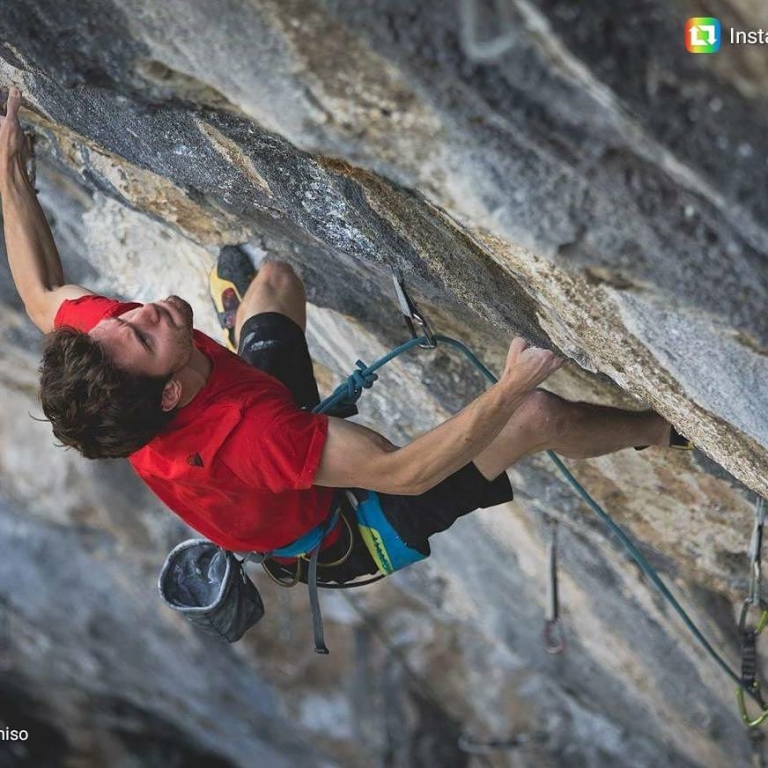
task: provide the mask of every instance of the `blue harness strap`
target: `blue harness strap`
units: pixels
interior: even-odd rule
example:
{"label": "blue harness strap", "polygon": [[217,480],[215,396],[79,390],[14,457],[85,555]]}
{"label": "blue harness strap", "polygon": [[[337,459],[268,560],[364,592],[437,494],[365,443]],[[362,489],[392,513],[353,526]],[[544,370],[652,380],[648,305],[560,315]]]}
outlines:
{"label": "blue harness strap", "polygon": [[270,552],[269,556],[281,557],[288,558],[299,557],[313,551],[322,541],[327,532],[333,530],[339,519],[340,511],[338,505],[329,520],[326,520],[316,526],[297,540],[290,544]]}
{"label": "blue harness strap", "polygon": [[[346,491],[346,497],[354,510],[358,531],[368,551],[381,574],[387,575],[426,558],[424,554],[406,544],[388,520],[382,509],[379,495],[372,491],[358,491],[366,496],[359,500],[353,491]],[[325,521],[291,544],[259,556],[260,561],[272,557],[296,558],[311,553],[307,582],[309,593],[316,653],[328,654],[324,639],[322,617],[319,603],[317,571],[319,551],[326,535],[338,522],[341,512],[340,503],[337,503],[333,512]]]}
{"label": "blue harness strap", "polygon": [[325,655],[329,653],[324,641],[323,625],[318,593],[317,570],[320,549],[326,536],[336,525],[340,516],[340,503],[336,502],[332,513],[321,523],[316,526],[307,533],[289,545],[259,555],[252,559],[262,562],[271,557],[299,558],[309,553],[310,557],[309,569],[307,582],[308,588],[315,646],[316,653]]}

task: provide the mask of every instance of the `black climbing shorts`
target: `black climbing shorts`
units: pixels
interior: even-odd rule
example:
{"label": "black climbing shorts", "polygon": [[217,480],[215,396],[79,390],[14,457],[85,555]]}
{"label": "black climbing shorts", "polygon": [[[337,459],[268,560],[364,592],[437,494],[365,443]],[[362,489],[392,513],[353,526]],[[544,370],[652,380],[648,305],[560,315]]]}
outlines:
{"label": "black climbing shorts", "polygon": [[275,377],[290,389],[295,401],[301,408],[310,409],[319,403],[320,399],[304,332],[300,326],[290,318],[278,312],[265,312],[253,316],[247,319],[241,329],[239,345],[237,354],[251,365]]}
{"label": "black climbing shorts", "polygon": [[[406,544],[424,554],[430,554],[429,537],[448,528],[460,517],[479,508],[494,506],[512,500],[513,492],[506,472],[489,482],[471,462],[430,490],[418,496],[407,496],[379,493],[382,510]],[[250,317],[242,326],[238,355],[253,366],[276,377],[290,389],[299,408],[313,408],[320,400],[304,332],[294,321],[281,313],[267,312]],[[349,535],[345,531],[337,542],[322,550],[318,575],[325,580],[343,583],[364,574],[374,574],[377,570],[360,537],[356,536],[350,557],[341,565],[329,567],[321,566],[339,558],[346,552],[349,544]]]}
{"label": "black climbing shorts", "polygon": [[470,462],[431,489],[417,496],[406,496],[378,493],[383,511],[405,543],[426,555],[430,554],[428,538],[434,534],[446,530],[460,517],[480,508],[490,507],[513,500],[513,493],[508,476],[504,472],[492,481],[487,480],[476,467],[474,463]]}

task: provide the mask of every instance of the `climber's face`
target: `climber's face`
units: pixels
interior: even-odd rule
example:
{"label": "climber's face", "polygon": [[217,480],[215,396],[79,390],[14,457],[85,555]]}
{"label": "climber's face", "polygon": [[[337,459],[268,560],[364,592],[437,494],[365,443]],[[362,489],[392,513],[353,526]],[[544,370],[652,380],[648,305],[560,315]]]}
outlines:
{"label": "climber's face", "polygon": [[103,320],[88,333],[107,347],[109,355],[114,364],[132,373],[163,377],[176,373],[186,366],[191,357],[193,349],[193,310],[187,302],[176,296],[171,296],[162,301],[146,304],[117,316]]}

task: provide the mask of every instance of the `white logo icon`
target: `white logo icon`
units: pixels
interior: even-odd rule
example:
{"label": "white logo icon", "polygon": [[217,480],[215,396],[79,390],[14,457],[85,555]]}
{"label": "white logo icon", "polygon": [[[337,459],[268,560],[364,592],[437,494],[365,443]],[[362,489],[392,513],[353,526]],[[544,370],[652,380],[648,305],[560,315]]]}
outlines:
{"label": "white logo icon", "polygon": [[[717,38],[717,30],[714,25],[705,24],[691,27],[690,29],[691,47],[708,46],[715,45]],[[701,39],[700,33],[704,33],[707,39]]]}

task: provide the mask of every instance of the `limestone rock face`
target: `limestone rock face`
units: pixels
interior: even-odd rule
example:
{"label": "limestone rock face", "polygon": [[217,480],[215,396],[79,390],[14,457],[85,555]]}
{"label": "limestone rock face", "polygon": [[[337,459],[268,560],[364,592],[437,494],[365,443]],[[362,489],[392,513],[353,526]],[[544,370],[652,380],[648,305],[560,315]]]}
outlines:
{"label": "limestone rock face", "polygon": [[[768,492],[768,190],[768,48],[728,46],[712,57],[687,54],[682,31],[689,9],[679,4],[532,0],[435,2],[324,0],[26,0],[4,5],[0,17],[0,83],[24,90],[24,126],[37,135],[38,187],[70,282],[140,302],[177,292],[192,303],[199,329],[218,337],[205,278],[219,248],[229,244],[292,262],[308,286],[310,346],[325,395],[360,359],[371,361],[405,337],[387,268],[400,267],[435,329],[467,343],[498,372],[515,332],[570,358],[546,386],[567,398],[659,411],[699,446],[691,456],[657,449],[565,462],[580,481],[630,532],[721,653],[737,667],[736,617],[747,583],[753,496]],[[268,607],[265,620],[232,648],[209,643],[155,598],[156,575],[169,548],[191,533],[142,486],[125,462],[90,462],[56,447],[35,398],[40,336],[24,315],[4,257],[0,262],[0,529],[3,634],[0,720],[31,732],[27,743],[0,746],[19,761],[68,760],[70,765],[469,765],[468,738],[508,743],[490,756],[494,765],[707,766],[746,764],[751,747],[735,708],[734,685],[709,659],[543,454],[511,467],[516,502],[469,515],[434,541],[432,558],[366,590],[323,595],[330,657],[313,656],[306,592],[281,590],[254,571]],[[361,419],[401,445],[458,410],[486,385],[454,352],[415,352],[391,365],[361,406]],[[557,658],[545,654],[541,639],[546,593],[547,516],[560,520],[561,599],[568,651]],[[745,0],[720,3],[722,30],[759,28],[762,8]]]}

